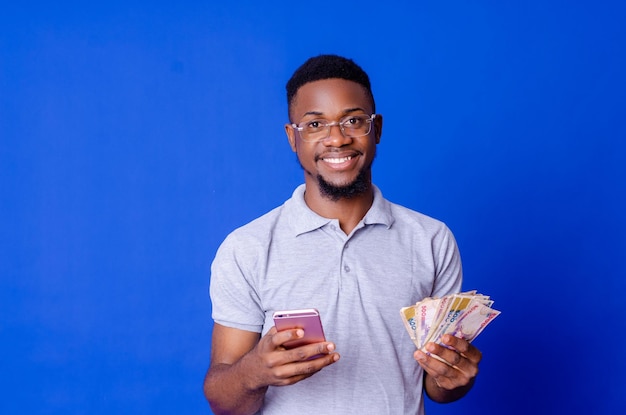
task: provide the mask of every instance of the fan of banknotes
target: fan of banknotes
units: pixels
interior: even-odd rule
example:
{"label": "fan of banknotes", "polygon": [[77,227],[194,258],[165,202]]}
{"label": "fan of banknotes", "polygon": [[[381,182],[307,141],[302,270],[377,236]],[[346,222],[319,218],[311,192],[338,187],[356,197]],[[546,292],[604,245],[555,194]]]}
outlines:
{"label": "fan of banknotes", "polygon": [[470,342],[474,340],[491,321],[501,313],[491,308],[493,301],[489,296],[478,294],[475,290],[456,294],[452,294],[441,298],[425,298],[414,305],[402,308],[400,312],[404,325],[416,347],[421,350],[428,342],[440,343],[443,335],[448,334],[465,339]]}

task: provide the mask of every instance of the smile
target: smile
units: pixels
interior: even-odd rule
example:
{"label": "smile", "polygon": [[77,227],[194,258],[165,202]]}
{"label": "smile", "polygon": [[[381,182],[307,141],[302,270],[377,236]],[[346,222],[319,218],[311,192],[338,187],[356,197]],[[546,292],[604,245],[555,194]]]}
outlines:
{"label": "smile", "polygon": [[347,156],[349,157],[333,158],[324,158],[323,161],[333,164],[338,164],[346,162],[352,159],[352,156]]}

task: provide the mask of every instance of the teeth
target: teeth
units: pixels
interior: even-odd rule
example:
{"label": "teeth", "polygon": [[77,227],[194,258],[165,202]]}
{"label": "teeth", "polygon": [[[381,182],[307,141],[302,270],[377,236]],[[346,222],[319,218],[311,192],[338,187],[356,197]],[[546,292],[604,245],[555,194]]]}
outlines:
{"label": "teeth", "polygon": [[329,163],[336,164],[342,163],[347,161],[351,160],[352,157],[350,156],[346,157],[338,158],[325,158],[324,161]]}

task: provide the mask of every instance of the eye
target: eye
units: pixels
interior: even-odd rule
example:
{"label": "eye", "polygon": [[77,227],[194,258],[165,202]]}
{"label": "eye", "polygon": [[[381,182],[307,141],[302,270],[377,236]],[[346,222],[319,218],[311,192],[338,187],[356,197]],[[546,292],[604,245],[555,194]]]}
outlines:
{"label": "eye", "polygon": [[317,130],[321,129],[325,127],[325,123],[323,121],[319,120],[314,120],[307,122],[304,127],[308,130]]}
{"label": "eye", "polygon": [[361,126],[364,122],[365,118],[364,116],[353,116],[348,118],[347,118],[343,121],[343,125],[353,128],[357,127],[357,128]]}

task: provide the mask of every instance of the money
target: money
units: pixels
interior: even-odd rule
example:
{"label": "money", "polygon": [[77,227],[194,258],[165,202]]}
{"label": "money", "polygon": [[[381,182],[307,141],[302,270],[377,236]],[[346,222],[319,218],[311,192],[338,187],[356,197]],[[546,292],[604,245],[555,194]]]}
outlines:
{"label": "money", "polygon": [[438,298],[426,298],[411,306],[401,308],[400,313],[405,327],[415,345],[418,349],[423,350],[426,344],[430,342],[442,344],[441,338],[446,334],[462,338],[470,342],[474,340],[494,318],[501,313],[491,307],[494,301],[488,296],[480,294],[473,290]]}
{"label": "money", "polygon": [[417,329],[416,308],[412,307],[405,307],[401,309],[401,314],[404,325],[412,340],[415,342],[417,334]]}

